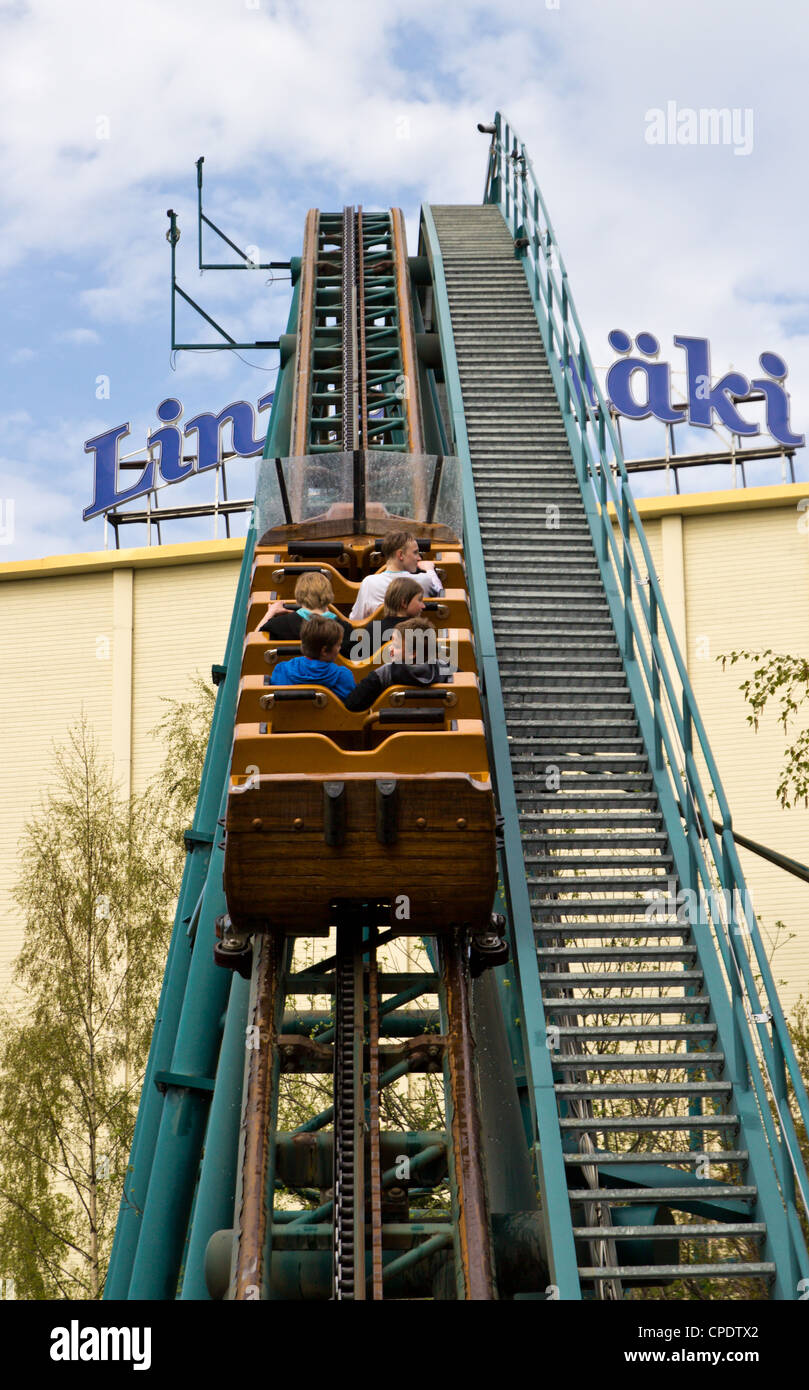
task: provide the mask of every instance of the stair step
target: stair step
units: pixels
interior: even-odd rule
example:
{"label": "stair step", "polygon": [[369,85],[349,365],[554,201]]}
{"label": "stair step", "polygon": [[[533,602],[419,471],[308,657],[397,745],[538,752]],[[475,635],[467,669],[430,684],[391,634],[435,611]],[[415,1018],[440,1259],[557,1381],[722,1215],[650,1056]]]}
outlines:
{"label": "stair step", "polygon": [[[579,892],[579,898],[555,897],[547,890],[543,892],[536,892],[537,885],[529,877],[528,882],[533,910],[546,916],[585,917],[600,914],[618,914],[630,916],[635,912],[641,915],[641,922],[649,908],[649,900],[640,898],[587,897],[582,890],[587,888],[587,882],[582,880],[582,889],[566,887],[565,892]],[[610,891],[610,884],[601,891],[606,892]]]}
{"label": "stair step", "polygon": [[685,937],[690,934],[690,928],[684,924],[668,923],[660,925],[646,923],[616,924],[610,922],[569,924],[534,924],[534,935],[557,936],[576,938],[590,938],[599,937],[616,938],[624,936],[629,939],[678,936]]}
{"label": "stair step", "polygon": [[740,1125],[739,1117],[735,1115],[701,1116],[674,1116],[596,1117],[585,1119],[560,1117],[560,1128],[597,1133],[602,1131],[632,1133],[646,1131],[663,1131],[693,1129],[738,1129]]}
{"label": "stair step", "polygon": [[[562,844],[559,849],[570,852],[550,854],[524,854],[525,864],[545,865],[549,867],[589,869],[628,867],[642,868],[649,867],[659,867],[664,869],[673,863],[671,855],[656,854],[620,855],[600,855],[584,856],[575,851],[575,847]],[[611,847],[604,845],[605,850]]]}
{"label": "stair step", "polygon": [[551,1060],[553,1070],[590,1071],[607,1071],[612,1070],[624,1072],[651,1070],[704,1070],[710,1067],[723,1067],[725,1063],[724,1053],[666,1053],[565,1054],[553,1052]]}
{"label": "stair step", "polygon": [[531,805],[537,808],[544,807],[560,813],[567,809],[583,809],[587,807],[596,810],[647,806],[652,809],[657,807],[657,797],[655,793],[626,793],[622,795],[617,791],[614,795],[592,791],[592,795],[584,791],[575,793],[566,791],[531,797]]}
{"label": "stair step", "polygon": [[[536,824],[548,829],[555,827],[584,827],[594,830],[592,814],[554,814],[553,799],[547,798],[550,808],[547,812],[521,811],[521,819],[531,824]],[[653,811],[633,811],[620,814],[616,812],[600,817],[598,823],[599,827],[614,827],[619,828],[652,826],[654,824],[662,825],[662,813],[655,807]],[[573,843],[579,843],[578,836]],[[657,834],[665,834],[661,829]]]}
{"label": "stair step", "polygon": [[558,1036],[586,1040],[635,1041],[671,1040],[695,1038],[709,1038],[715,1036],[717,1030],[715,1024],[705,1023],[702,1024],[660,1025],[651,1024],[632,1026],[627,1025],[605,1026],[586,1025],[570,1026],[561,1026],[557,1028]]}
{"label": "stair step", "polygon": [[499,630],[497,634],[498,654],[503,665],[517,661],[521,663],[526,659],[536,663],[540,658],[547,672],[552,673],[557,666],[567,675],[570,667],[571,653],[586,653],[587,666],[582,662],[575,663],[590,672],[623,674],[623,665],[618,651],[593,651],[584,643],[570,643],[568,650],[555,655],[555,648],[548,643],[538,644],[535,638],[530,638],[524,634],[511,633]]}
{"label": "stair step", "polygon": [[[539,746],[558,745],[564,740],[565,746],[575,747],[577,735],[583,732],[585,728],[597,737],[600,747],[607,736],[620,746],[630,739],[634,740],[638,728],[633,718],[603,718],[604,705],[598,706],[589,717],[581,717],[587,706],[582,702],[575,706],[577,716],[570,715],[567,719],[550,704],[544,705],[525,699],[513,701],[506,701],[506,718],[508,729],[521,732],[529,718],[533,724],[540,717],[548,735],[544,740],[538,740]],[[549,710],[554,714],[552,718],[547,717]]]}
{"label": "stair step", "polygon": [[[591,751],[599,748],[601,755],[613,753],[622,754],[637,750],[640,739],[612,737],[602,732],[598,737],[586,740],[570,738],[565,739],[561,729],[555,738],[537,739],[534,745],[539,755],[554,765],[558,765],[561,757],[573,754],[582,757],[585,749]],[[507,713],[507,725],[509,730],[520,730],[520,725],[511,715]],[[509,739],[513,736],[509,731]]]}
{"label": "stair step", "polygon": [[698,1223],[688,1223],[655,1226],[643,1225],[622,1226],[609,1228],[585,1226],[573,1228],[574,1237],[582,1239],[602,1239],[606,1237],[618,1241],[636,1238],[661,1239],[675,1238],[684,1240],[741,1237],[759,1240],[766,1237],[766,1223],[735,1223],[717,1222],[712,1224]]}
{"label": "stair step", "polygon": [[749,1160],[749,1153],[745,1150],[690,1151],[685,1152],[671,1151],[613,1152],[605,1150],[564,1153],[564,1163],[569,1166],[577,1167],[606,1165],[613,1166],[624,1164],[675,1164],[688,1165],[707,1162],[711,1164],[746,1164]]}
{"label": "stair step", "polygon": [[[539,704],[546,700],[550,703],[559,703],[562,696],[569,697],[563,703],[586,704],[603,707],[612,703],[632,706],[623,671],[603,673],[604,687],[600,683],[601,677],[585,673],[561,672],[549,677],[542,669],[538,662],[530,664],[504,660],[501,664],[501,683],[504,689],[515,689],[517,693],[529,693]],[[569,686],[566,682],[575,677],[579,678],[577,684]],[[527,677],[532,681],[530,685],[525,684]],[[600,684],[593,684],[597,679]]]}
{"label": "stair step", "polygon": [[[584,834],[579,833],[554,835],[547,834],[538,826],[532,833],[534,839],[548,846],[566,850],[595,847],[607,850],[633,847],[648,848],[659,845],[661,850],[668,844],[668,836],[663,832],[650,832],[642,835],[637,833],[625,834],[621,832]],[[526,843],[530,827],[525,827],[523,833],[524,839]]]}
{"label": "stair step", "polygon": [[632,1266],[606,1266],[602,1267],[580,1266],[578,1270],[581,1279],[588,1280],[619,1279],[626,1280],[634,1278],[642,1279],[646,1284],[650,1279],[688,1278],[749,1278],[758,1277],[770,1280],[775,1278],[776,1264],[767,1262],[755,1263],[739,1261],[720,1263]]}
{"label": "stair step", "polygon": [[549,876],[538,876],[530,873],[527,881],[532,888],[546,888],[549,894],[564,894],[600,891],[607,893],[625,889],[635,890],[639,893],[666,885],[666,873],[658,877],[642,874],[635,878],[618,875],[612,876],[598,876],[586,874],[581,877]]}
{"label": "stair step", "polygon": [[[551,793],[560,806],[568,806],[583,809],[590,807],[597,811],[601,805],[635,803],[642,803],[653,796],[651,789],[646,798],[646,790],[651,787],[651,777],[639,772],[631,776],[606,771],[603,775],[584,771],[577,776],[575,770],[567,768],[560,771],[561,782],[559,790]],[[520,806],[537,808],[550,798],[544,796],[547,771],[555,766],[554,760],[526,759],[515,757],[512,761],[512,775]],[[642,792],[635,792],[636,787],[642,788]]]}
{"label": "stair step", "polygon": [[648,1187],[634,1188],[626,1187],[569,1189],[570,1202],[608,1201],[612,1203],[621,1202],[671,1201],[678,1199],[693,1201],[720,1200],[754,1201],[757,1195],[756,1186],[740,1186],[728,1184],[715,1184],[707,1180],[702,1180],[695,1186],[686,1185],[674,1187]]}
{"label": "stair step", "polygon": [[516,732],[509,734],[510,754],[513,762],[524,764],[535,763],[542,771],[551,765],[563,772],[586,773],[612,770],[631,774],[633,778],[647,776],[642,770],[648,767],[648,759],[644,750],[632,749],[622,753],[603,754],[599,753],[557,752],[550,765],[547,756],[540,756],[539,750],[542,746],[550,744],[559,749],[559,740],[552,741],[546,738],[535,737],[525,732],[525,728],[517,725]]}
{"label": "stair step", "polygon": [[552,700],[542,703],[534,699],[535,690],[512,687],[507,691],[506,708],[507,720],[519,728],[519,720],[522,715],[537,721],[540,716],[549,735],[564,736],[569,729],[571,735],[580,728],[590,729],[595,732],[637,729],[637,722],[630,700],[594,704],[582,700],[562,703]]}
{"label": "stair step", "polygon": [[[524,727],[519,720],[527,713],[533,720],[541,716],[549,735],[545,742],[559,744],[560,738],[567,742],[567,735],[582,734],[586,728],[601,739],[609,737],[618,740],[637,737],[638,727],[630,708],[623,706],[598,705],[593,708],[583,701],[572,707],[577,711],[577,716],[567,716],[553,704],[541,705],[523,696],[520,691],[506,691],[509,698],[505,699],[507,727],[517,732]],[[602,715],[605,709],[609,715],[606,720]],[[617,713],[617,709],[624,715],[623,720]],[[587,714],[588,709],[592,709],[592,714]]]}
{"label": "stair step", "polygon": [[671,865],[671,855],[659,851],[650,853],[625,853],[619,856],[616,852],[621,847],[606,839],[599,847],[605,849],[604,855],[582,855],[580,846],[573,835],[565,835],[553,844],[553,853],[543,852],[536,855],[525,855],[525,863],[547,866],[551,869],[602,869],[625,866],[629,869],[646,869]]}
{"label": "stair step", "polygon": [[[566,988],[581,987],[605,989],[620,987],[644,988],[661,985],[677,985],[685,987],[692,985],[700,985],[703,979],[702,972],[685,970],[676,972],[600,972],[597,976],[592,973],[584,973],[539,971],[538,977],[541,983],[548,984],[562,985]],[[688,1000],[687,1007],[684,1002],[683,1012],[690,1011],[693,1007],[692,1001]],[[627,1003],[622,999],[622,1007]],[[613,1009],[607,1012],[619,1012]]]}
{"label": "stair step", "polygon": [[555,1087],[557,1094],[574,1097],[597,1097],[602,1098],[635,1097],[678,1098],[705,1095],[730,1095],[733,1086],[730,1082],[710,1081],[710,1082],[594,1083],[587,1082],[557,1083]]}
{"label": "stair step", "polygon": [[[669,996],[630,998],[623,997],[618,999],[606,998],[569,999],[543,995],[542,1002],[547,1012],[570,1014],[574,1013],[581,1016],[625,1016],[631,1014],[680,1014],[710,1011],[710,999],[708,995],[674,997]],[[564,980],[564,975],[556,974],[551,978],[558,983]],[[592,976],[587,976],[588,981],[592,983]]]}
{"label": "stair step", "polygon": [[538,775],[545,775],[549,769],[558,770],[560,776],[569,778],[577,775],[585,779],[588,786],[600,784],[603,780],[601,774],[608,777],[608,785],[612,787],[628,785],[634,787],[652,783],[652,774],[643,771],[648,765],[645,753],[562,754],[557,752],[556,756],[540,755],[535,744],[513,733],[509,737],[510,755],[513,766],[525,771],[533,769]]}

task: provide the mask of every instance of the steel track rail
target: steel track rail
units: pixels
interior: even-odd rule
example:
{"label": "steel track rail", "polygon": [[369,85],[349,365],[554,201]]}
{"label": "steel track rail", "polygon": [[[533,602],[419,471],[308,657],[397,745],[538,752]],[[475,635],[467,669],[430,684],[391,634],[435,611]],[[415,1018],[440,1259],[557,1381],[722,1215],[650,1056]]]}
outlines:
{"label": "steel track rail", "polygon": [[249,1015],[248,1036],[249,1042],[244,1119],[245,1136],[242,1171],[234,1297],[238,1301],[266,1298],[269,1292],[269,1230],[267,1196],[271,1179],[272,1158],[271,1142],[277,1085],[277,1055],[276,1040],[278,988],[281,970],[282,943],[273,934],[261,934],[256,937],[253,993]]}

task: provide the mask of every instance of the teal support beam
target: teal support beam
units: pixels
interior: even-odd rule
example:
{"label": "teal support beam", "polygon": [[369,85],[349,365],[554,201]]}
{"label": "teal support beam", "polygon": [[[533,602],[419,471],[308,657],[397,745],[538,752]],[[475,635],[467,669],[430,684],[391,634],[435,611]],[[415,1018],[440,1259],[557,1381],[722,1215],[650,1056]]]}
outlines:
{"label": "teal support beam", "polygon": [[186,903],[192,898],[194,881],[205,876],[200,862],[203,856],[188,854],[186,860],[178,909],[172,934],[130,1155],[125,1178],[103,1298],[117,1300],[126,1298],[148,1185],[155,1143],[162,1107],[162,1098],[154,1082],[155,1073],[168,1067],[172,1055],[191,957],[186,923],[183,918]]}
{"label": "teal support beam", "polygon": [[[217,697],[191,832],[186,840],[188,851],[140,1103],[104,1293],[105,1300],[133,1298],[131,1284],[147,1203],[164,1182],[171,1188],[172,1174],[164,1172],[152,1186],[152,1172],[157,1144],[167,1106],[179,1116],[177,1086],[161,1092],[155,1084],[156,1074],[172,1071],[194,1074],[193,1069],[177,1065],[178,1031],[183,1012],[197,1010],[190,993],[197,985],[189,976],[199,939],[207,934],[202,914],[208,884],[219,883],[217,912],[225,910],[221,887],[221,852],[212,850],[218,832],[217,821],[224,811],[246,610],[257,534],[254,521],[246,539],[223,665],[216,668]],[[265,458],[288,452],[294,354],[279,372],[265,449]],[[196,1074],[204,1077],[215,1073],[220,1038],[211,1021],[220,1017],[226,1005],[226,995],[204,1023],[215,1039],[208,1070],[202,1065]],[[286,332],[296,333],[299,289],[295,286]],[[212,954],[212,917],[208,923],[207,954]],[[142,1262],[137,1286],[150,1282]],[[176,1291],[176,1272],[168,1297],[174,1298]],[[211,879],[211,864],[215,856],[218,861]],[[208,908],[215,902],[208,892]],[[217,968],[218,977],[228,975]]]}
{"label": "teal support beam", "polygon": [[216,1082],[205,1135],[204,1152],[194,1210],[180,1296],[182,1300],[205,1300],[209,1298],[204,1272],[205,1254],[209,1238],[231,1220],[235,1198],[245,1052],[245,1034],[250,987],[250,982],[233,972],[228,1009],[216,1076]]}
{"label": "teal support beam", "polygon": [[154,1153],[165,1099],[155,1084],[156,1073],[171,1070],[179,1022],[186,997],[192,954],[192,938],[196,937],[204,889],[210,866],[211,852],[229,759],[238,672],[238,656],[243,641],[244,613],[252,564],[253,534],[247,539],[227,645],[225,664],[231,671],[231,685],[226,680],[219,686],[210,735],[187,857],[148,1062],[104,1294],[107,1299],[126,1299],[150,1182]]}
{"label": "teal support beam", "polygon": [[[211,1095],[191,1085],[171,1084],[166,1088],[148,1190],[128,1294],[129,1299],[175,1299],[181,1260],[198,1172],[201,1149]],[[214,962],[215,919],[227,910],[222,881],[224,852],[216,845],[212,851],[183,1005],[170,1070],[185,1078],[209,1078],[216,1073],[221,1037],[217,1022],[225,1011],[232,977]],[[230,663],[224,687],[226,706],[231,709],[230,729],[234,718],[239,671],[238,659]],[[255,532],[251,532],[242,568],[249,582]],[[218,815],[225,816],[229,783],[223,775]],[[244,600],[238,610],[243,624]],[[231,736],[228,730],[227,747],[229,755]]]}

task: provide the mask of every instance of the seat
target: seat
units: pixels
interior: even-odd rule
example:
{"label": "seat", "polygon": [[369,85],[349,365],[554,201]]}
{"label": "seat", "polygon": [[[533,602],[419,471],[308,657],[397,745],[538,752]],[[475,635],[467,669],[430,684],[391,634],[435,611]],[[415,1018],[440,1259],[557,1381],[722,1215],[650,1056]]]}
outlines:
{"label": "seat", "polygon": [[256,559],[251,580],[251,592],[270,593],[272,597],[291,601],[294,597],[295,584],[301,573],[315,571],[322,574],[330,580],[334,594],[335,603],[353,604],[359,589],[359,582],[352,582],[345,578],[333,564],[325,562],[284,560],[276,552],[263,554]]}
{"label": "seat", "polygon": [[489,783],[484,728],[481,720],[457,720],[455,728],[393,733],[380,747],[371,750],[349,751],[339,748],[327,735],[320,733],[289,733],[283,738],[269,737],[263,724],[239,724],[235,726],[231,771],[233,787],[267,774],[301,774],[328,777],[360,776],[374,778],[386,775],[427,775],[446,772],[466,773],[479,783]]}
{"label": "seat", "polygon": [[[264,676],[245,676],[239,683],[236,724],[267,723],[271,732],[315,732],[356,731],[366,726],[369,714],[390,710],[424,707],[445,708],[449,720],[482,718],[480,695],[477,677],[473,672],[457,672],[450,682],[427,687],[396,685],[386,690],[368,711],[349,711],[333,691],[317,686],[280,687],[267,685]],[[311,699],[291,700],[273,698],[282,690],[308,691],[320,697],[317,701]]]}
{"label": "seat", "polygon": [[[276,662],[286,660],[300,654],[300,643],[296,641],[281,642],[271,639],[267,633],[255,631],[248,634],[245,640],[242,659],[242,675],[262,675],[271,671]],[[446,628],[439,631],[438,654],[441,660],[448,660],[454,670],[477,672],[474,642],[471,631],[467,629]],[[384,645],[365,660],[352,662],[341,656],[337,658],[339,663],[349,666],[357,682],[381,663]]]}
{"label": "seat", "polygon": [[481,930],[488,922],[497,882],[494,797],[487,768],[484,729],[481,720],[458,720],[455,730],[393,732],[379,747],[361,751],[345,750],[320,732],[267,737],[256,723],[236,725],[225,829],[224,882],[230,916],[237,931],[278,931],[290,935],[326,935],[334,921],[336,900],[364,898],[388,904],[391,923],[400,934],[437,934],[459,925]]}
{"label": "seat", "polygon": [[[466,574],[461,551],[457,548],[449,549],[444,545],[438,545],[433,549],[422,551],[422,558],[432,560],[442,581],[442,587],[466,587]],[[381,551],[373,551],[370,555],[370,573],[377,571],[382,565],[383,561]]]}

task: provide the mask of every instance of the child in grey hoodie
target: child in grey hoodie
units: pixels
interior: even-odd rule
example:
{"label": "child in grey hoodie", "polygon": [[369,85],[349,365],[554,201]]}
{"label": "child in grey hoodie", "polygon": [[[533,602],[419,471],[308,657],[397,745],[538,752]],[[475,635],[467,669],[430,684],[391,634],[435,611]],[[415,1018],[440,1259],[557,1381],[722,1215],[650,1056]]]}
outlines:
{"label": "child in grey hoodie", "polygon": [[397,624],[391,635],[391,660],[380,666],[358,684],[353,691],[343,698],[348,710],[360,711],[370,708],[381,693],[392,686],[401,685],[429,687],[434,684],[447,681],[450,675],[450,667],[436,659],[436,631],[427,619],[419,617]]}

